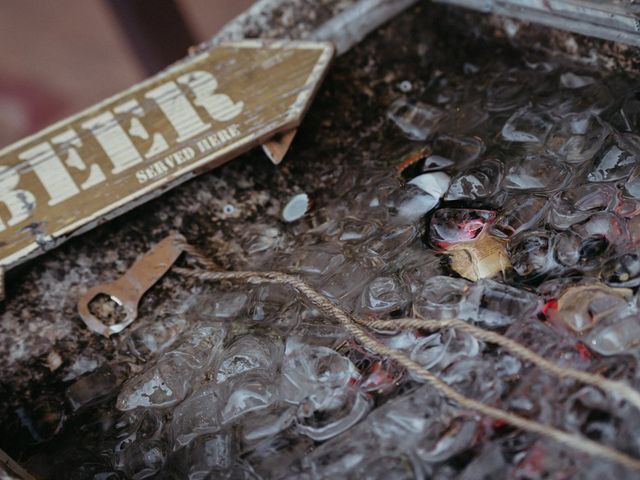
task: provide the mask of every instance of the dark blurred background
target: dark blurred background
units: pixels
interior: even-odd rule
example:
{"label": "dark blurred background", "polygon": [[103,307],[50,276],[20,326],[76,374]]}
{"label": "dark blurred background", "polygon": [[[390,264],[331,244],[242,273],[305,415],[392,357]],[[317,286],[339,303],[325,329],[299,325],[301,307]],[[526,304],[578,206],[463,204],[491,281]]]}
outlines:
{"label": "dark blurred background", "polygon": [[211,37],[226,23],[251,5],[251,0],[0,0],[0,148],[57,120],[76,112],[128,87],[186,54],[186,47]]}

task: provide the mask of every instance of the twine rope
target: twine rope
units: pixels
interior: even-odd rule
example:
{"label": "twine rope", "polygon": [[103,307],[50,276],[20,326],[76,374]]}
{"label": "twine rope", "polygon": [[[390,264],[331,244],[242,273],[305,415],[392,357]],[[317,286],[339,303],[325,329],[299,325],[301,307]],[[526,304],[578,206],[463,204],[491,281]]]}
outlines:
{"label": "twine rope", "polygon": [[624,383],[610,380],[603,377],[567,367],[561,367],[541,357],[517,342],[494,332],[488,331],[459,320],[436,321],[423,319],[371,320],[356,319],[299,277],[279,272],[259,272],[251,271],[233,272],[221,270],[219,266],[190,244],[184,244],[184,250],[195,258],[205,269],[174,268],[175,273],[203,281],[228,281],[252,284],[278,284],[290,286],[296,290],[312,305],[328,317],[338,321],[350,335],[371,351],[392,359],[424,380],[444,396],[464,407],[528,432],[539,434],[575,450],[612,461],[634,470],[640,470],[640,460],[618,450],[599,443],[580,435],[567,432],[477,401],[462,394],[401,351],[387,346],[378,340],[363,327],[374,328],[425,329],[433,331],[445,328],[454,328],[471,334],[484,341],[494,343],[545,370],[562,378],[571,378],[621,396],[640,409],[640,393]]}
{"label": "twine rope", "polygon": [[608,379],[602,376],[569,367],[561,366],[544,358],[516,341],[495,332],[484,329],[458,319],[442,320],[430,320],[419,318],[408,318],[392,320],[368,320],[355,318],[357,322],[368,327],[380,330],[401,329],[422,329],[432,331],[438,331],[446,328],[450,328],[470,334],[483,341],[496,344],[515,355],[560,378],[576,380],[583,383],[591,385],[629,401],[640,411],[640,393],[629,385],[623,382]]}

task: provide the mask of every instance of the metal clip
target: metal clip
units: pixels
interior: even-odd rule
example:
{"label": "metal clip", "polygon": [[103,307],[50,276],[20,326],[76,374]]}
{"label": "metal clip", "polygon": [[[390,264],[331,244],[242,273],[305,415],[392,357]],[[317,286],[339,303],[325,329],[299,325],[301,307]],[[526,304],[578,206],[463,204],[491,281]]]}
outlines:
{"label": "metal clip", "polygon": [[[89,329],[94,332],[108,337],[113,334],[120,332],[134,321],[137,317],[139,301],[146,291],[150,288],[167,272],[183,251],[184,236],[176,233],[169,236],[160,242],[141,258],[137,260],[129,270],[118,280],[96,286],[87,291],[78,301],[78,311],[80,316]],[[105,295],[123,309],[125,315],[122,321],[111,325],[106,325],[90,311],[89,304],[101,295]]]}

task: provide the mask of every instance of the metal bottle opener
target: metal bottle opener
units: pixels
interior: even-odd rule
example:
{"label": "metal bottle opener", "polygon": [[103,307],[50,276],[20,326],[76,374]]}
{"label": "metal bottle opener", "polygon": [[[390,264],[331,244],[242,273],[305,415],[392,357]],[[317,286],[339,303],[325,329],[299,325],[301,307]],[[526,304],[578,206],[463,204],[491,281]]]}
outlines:
{"label": "metal bottle opener", "polygon": [[[182,246],[184,239],[181,234],[174,234],[167,237],[156,245],[148,252],[136,261],[126,273],[116,281],[96,286],[87,291],[80,299],[78,303],[78,309],[80,316],[89,329],[106,337],[120,332],[134,321],[137,316],[139,302],[144,293],[150,288],[167,272],[183,251]],[[108,326],[91,311],[91,303],[103,294],[123,310],[124,318],[116,323]]]}

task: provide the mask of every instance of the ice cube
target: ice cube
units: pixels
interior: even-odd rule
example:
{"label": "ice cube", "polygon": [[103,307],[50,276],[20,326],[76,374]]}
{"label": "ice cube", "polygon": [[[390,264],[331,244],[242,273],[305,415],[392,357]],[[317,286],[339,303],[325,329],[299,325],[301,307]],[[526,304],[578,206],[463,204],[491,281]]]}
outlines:
{"label": "ice cube", "polygon": [[229,395],[224,406],[221,411],[221,421],[224,426],[237,421],[244,415],[251,412],[255,412],[266,409],[275,403],[278,398],[278,389],[270,373],[256,369],[238,376],[233,379],[229,387]]}
{"label": "ice cube", "polygon": [[353,298],[353,296],[359,294],[362,287],[375,277],[376,273],[374,269],[355,260],[348,260],[337,268],[334,273],[325,276],[322,281],[321,286],[322,292],[331,298],[347,301]]}
{"label": "ice cube", "polygon": [[534,155],[527,155],[522,158],[513,162],[508,168],[504,178],[503,187],[508,190],[516,191],[537,192],[551,192],[556,191],[564,187],[571,179],[571,170],[559,161],[550,157]]}
{"label": "ice cube", "polygon": [[431,442],[426,442],[416,446],[416,453],[423,462],[443,462],[463,452],[471,447],[475,443],[475,439],[479,428],[478,422],[472,419],[459,418],[454,420],[452,425],[440,432],[438,436]]}
{"label": "ice cube", "polygon": [[596,82],[579,88],[573,89],[575,96],[575,100],[571,106],[570,113],[585,113],[600,114],[611,108],[615,100],[610,90],[604,83]]}
{"label": "ice cube", "polygon": [[296,427],[299,432],[317,441],[323,441],[343,433],[365,416],[371,407],[371,399],[356,388],[350,386],[339,390],[335,390],[328,395],[324,394],[318,396],[311,394],[300,403],[296,414],[297,422]]}
{"label": "ice cube", "polygon": [[473,137],[468,137],[445,134],[438,134],[432,143],[431,148],[424,147],[416,151],[413,151],[406,156],[401,163],[400,172],[406,178],[410,178],[425,173],[441,170],[454,165],[458,167],[468,164],[476,160],[485,150],[484,144],[480,139]]}
{"label": "ice cube", "polygon": [[122,380],[122,371],[119,376],[117,370],[106,366],[81,377],[66,389],[66,395],[73,409],[76,410],[80,408],[91,404],[114,392]]}
{"label": "ice cube", "polygon": [[539,300],[535,295],[525,290],[517,288],[486,279],[482,279],[472,284],[460,317],[468,319],[488,328],[500,328],[530,318],[535,312],[539,305]]}
{"label": "ice cube", "polygon": [[262,285],[256,288],[250,301],[249,314],[252,321],[272,325],[279,322],[282,319],[280,314],[285,310],[293,303],[295,303],[296,297],[295,291],[291,288],[285,285],[269,284],[271,285]]}
{"label": "ice cube", "polygon": [[287,342],[287,349],[282,368],[282,380],[281,389],[282,399],[287,403],[297,404],[310,395],[320,400],[326,396],[331,396],[332,392],[343,389],[351,383],[356,382],[360,376],[351,361],[329,348],[318,346],[310,346],[291,340]]}
{"label": "ice cube", "polygon": [[435,208],[438,204],[440,199],[425,191],[421,187],[414,184],[408,184],[406,187],[396,193],[393,198],[393,205],[395,208],[395,212],[398,218],[412,222],[422,217]]}
{"label": "ice cube", "polygon": [[371,316],[381,316],[393,313],[400,313],[404,311],[409,304],[411,300],[409,293],[402,286],[397,278],[388,276],[377,277],[368,284],[364,289],[360,300],[359,309],[364,315]]}
{"label": "ice cube", "polygon": [[136,441],[116,454],[115,468],[125,474],[127,478],[139,479],[152,478],[158,474],[166,461],[166,455],[165,448],[161,441],[157,440],[144,440]]}
{"label": "ice cube", "polygon": [[187,478],[191,480],[203,480],[213,478],[232,478],[231,470],[234,463],[234,458],[236,454],[233,435],[228,432],[220,432],[211,434],[205,434],[196,438],[179,451],[173,454],[171,464],[173,472],[180,474],[180,478]]}
{"label": "ice cube", "polygon": [[350,472],[353,476],[350,478],[388,479],[407,480],[427,478],[424,472],[425,467],[412,455],[401,452],[391,452],[386,454],[374,456],[365,459]]}
{"label": "ice cube", "polygon": [[625,190],[629,195],[635,199],[640,199],[640,168],[636,167],[632,172],[629,177],[625,185]]}
{"label": "ice cube", "polygon": [[635,349],[640,345],[640,319],[637,314],[633,314],[618,320],[610,321],[608,325],[594,328],[585,338],[585,343],[593,350],[603,355],[615,355],[629,352],[630,350]]}
{"label": "ice cube", "polygon": [[597,159],[593,169],[590,172],[587,177],[590,182],[607,182],[622,179],[628,177],[640,160],[640,137],[630,134],[620,134],[615,136],[615,142],[605,150],[603,154]]}
{"label": "ice cube", "polygon": [[483,108],[481,100],[478,100],[467,103],[463,103],[455,106],[455,114],[450,114],[440,122],[438,130],[445,132],[455,132],[461,134],[467,134],[477,131],[478,127],[484,124],[489,120],[489,113]]}
{"label": "ice cube", "polygon": [[561,265],[568,267],[573,267],[577,266],[580,259],[580,251],[579,253],[581,239],[575,232],[568,230],[569,231],[560,232],[555,238],[553,248],[554,259]]}
{"label": "ice cube", "polygon": [[[437,371],[441,371],[457,361],[462,357],[471,358],[478,356],[481,350],[481,346],[477,339],[470,334],[453,330],[446,330],[418,339],[410,354],[411,359],[422,365],[429,370]],[[415,380],[420,381],[419,377],[412,375]]]}
{"label": "ice cube", "polygon": [[509,468],[501,448],[498,446],[486,446],[482,452],[471,461],[460,475],[458,480],[475,480],[479,478],[487,479],[494,478],[504,478],[508,477]]}
{"label": "ice cube", "polygon": [[307,275],[323,275],[332,272],[346,260],[341,246],[335,243],[322,243],[316,245],[308,246],[304,246],[296,250],[292,253],[288,263],[289,268],[295,272]]}
{"label": "ice cube", "polygon": [[442,172],[435,172],[433,173],[425,173],[411,179],[407,184],[415,185],[433,197],[438,200],[442,198],[449,188],[450,181],[450,177],[446,174]]}
{"label": "ice cube", "polygon": [[414,301],[414,310],[421,317],[429,319],[445,319],[458,318],[463,308],[465,299],[471,285],[467,280],[443,276],[436,276],[426,281],[421,288],[417,291]]}
{"label": "ice cube", "polygon": [[[448,134],[438,134],[434,140],[432,147],[434,156],[438,156],[447,159],[457,166],[462,166],[473,162],[479,158],[485,150],[485,146],[481,139],[474,137],[459,136]],[[426,157],[423,169],[426,173],[429,163],[430,157]]]}
{"label": "ice cube", "polygon": [[426,140],[437,126],[438,122],[443,118],[444,112],[436,107],[419,102],[415,102],[411,103],[404,99],[397,99],[391,106],[387,114],[388,118],[411,139],[416,140]]}
{"label": "ice cube", "polygon": [[263,336],[253,335],[245,335],[235,339],[232,344],[225,348],[220,366],[216,374],[216,382],[221,383],[225,382],[239,375],[254,369],[261,369],[266,370],[278,368],[283,350],[283,346],[268,338]]}
{"label": "ice cube", "polygon": [[444,200],[470,200],[483,199],[491,196],[495,194],[502,181],[504,168],[502,162],[496,159],[488,159],[461,172],[453,178]]}
{"label": "ice cube", "polygon": [[368,221],[355,218],[347,218],[341,222],[340,227],[341,232],[338,238],[341,242],[359,242],[372,236],[378,231],[378,226],[374,223]]}
{"label": "ice cube", "polygon": [[448,158],[441,155],[435,154],[432,154],[425,156],[425,157],[422,163],[422,172],[428,172],[437,171],[445,169],[450,166],[454,165],[454,161]]}
{"label": "ice cube", "polygon": [[611,287],[635,287],[640,285],[640,254],[633,252],[629,252],[613,258],[607,261],[602,267],[601,276],[604,282]]}
{"label": "ice cube", "polygon": [[634,89],[627,93],[624,98],[616,117],[616,124],[621,130],[632,133],[640,131],[640,92]]}
{"label": "ice cube", "polygon": [[277,249],[281,244],[283,240],[282,232],[278,228],[268,225],[260,223],[253,223],[243,232],[241,240],[244,248],[248,255],[255,255],[260,254]]}
{"label": "ice cube", "polygon": [[247,294],[243,292],[236,291],[234,292],[215,292],[203,298],[197,307],[201,318],[220,320],[227,320],[236,317],[245,311],[249,298]]}
{"label": "ice cube", "polygon": [[170,426],[171,437],[173,442],[173,449],[176,450],[189,444],[192,440],[201,435],[218,432],[221,428],[221,421],[220,411],[228,394],[225,387],[213,384],[208,384],[193,394],[174,409]]}
{"label": "ice cube", "polygon": [[[126,347],[130,353],[145,359],[158,352],[169,348],[174,342],[180,338],[180,334],[187,328],[187,321],[184,315],[171,315],[165,318],[157,318],[151,323],[139,327],[132,331],[127,343]],[[196,320],[202,320],[199,313],[192,309],[185,315]]]}
{"label": "ice cube", "polygon": [[596,213],[590,216],[587,221],[574,225],[571,229],[578,234],[583,242],[593,240],[604,240],[607,244],[622,246],[627,245],[629,241],[629,235],[626,226],[626,222],[614,213],[605,212],[603,213]]}
{"label": "ice cube", "polygon": [[527,83],[526,75],[522,72],[515,69],[504,71],[501,75],[496,75],[485,91],[485,105],[486,109],[492,112],[504,112],[515,108],[523,104],[527,101],[527,92],[525,87]]}
{"label": "ice cube", "polygon": [[355,386],[359,377],[352,363],[332,350],[321,347],[311,347],[304,345],[292,345],[292,349],[288,355],[283,368],[283,399],[291,403],[298,403],[297,418],[299,431],[315,440],[327,439],[344,431],[360,419],[369,410],[370,402]]}
{"label": "ice cube", "polygon": [[241,427],[243,439],[247,444],[253,444],[261,440],[275,437],[279,433],[288,428],[295,422],[296,416],[296,411],[295,407],[286,407],[274,410],[273,412],[268,411],[264,412],[260,411],[255,414],[246,415]]}
{"label": "ice cube", "polygon": [[117,398],[116,407],[120,410],[129,410],[139,407],[149,407],[156,408],[172,406],[183,400],[191,390],[193,381],[201,374],[204,369],[212,364],[219,354],[222,342],[226,334],[226,329],[219,325],[207,325],[199,324],[190,329],[175,349],[162,355],[156,364],[126,382]]}
{"label": "ice cube", "polygon": [[553,122],[549,116],[541,112],[534,110],[529,107],[525,107],[516,111],[507,121],[502,129],[502,137],[506,140],[512,142],[525,142],[544,143],[549,132],[553,126]]}
{"label": "ice cube", "polygon": [[406,264],[400,273],[400,277],[403,283],[413,295],[422,288],[422,285],[431,278],[441,273],[441,260],[438,255],[432,252],[421,249],[418,250],[419,256],[419,261],[413,264]]}
{"label": "ice cube", "polygon": [[600,150],[611,133],[611,129],[596,116],[589,114],[566,115],[554,128],[547,139],[546,146],[547,151],[558,156],[571,164],[582,164],[591,160]]}
{"label": "ice cube", "polygon": [[581,88],[591,84],[595,83],[595,79],[592,77],[579,75],[572,72],[568,72],[560,75],[560,82],[563,87],[571,89]]}
{"label": "ice cube", "polygon": [[499,236],[510,237],[519,233],[522,231],[533,228],[546,214],[549,207],[548,197],[528,194],[520,195],[515,195],[510,195],[502,208],[502,212],[491,227],[490,232]]}
{"label": "ice cube", "polygon": [[579,334],[585,333],[594,327],[598,322],[619,312],[626,308],[628,299],[631,295],[631,291],[623,289],[614,290],[601,284],[594,283],[574,286],[566,289],[558,299],[557,310],[553,312],[551,316],[552,320]]}
{"label": "ice cube", "polygon": [[587,219],[595,213],[606,211],[614,205],[616,200],[616,191],[612,186],[605,184],[586,184],[567,189],[557,193],[551,198],[551,209],[549,215],[549,220],[552,226],[557,229],[563,230],[568,228],[572,225],[583,221]]}
{"label": "ice cube", "polygon": [[173,357],[162,362],[126,383],[118,396],[116,407],[124,411],[140,407],[168,407],[176,404],[185,398],[189,390],[193,373],[191,369],[178,357]]}
{"label": "ice cube", "polygon": [[510,262],[516,272],[523,277],[533,277],[545,274],[552,270],[556,266],[554,261],[553,250],[554,245],[553,236],[550,232],[544,230],[532,231],[527,231],[522,232],[511,239],[508,249]]}
{"label": "ice cube", "polygon": [[390,224],[383,229],[377,236],[366,241],[362,246],[363,254],[374,257],[378,257],[384,260],[389,260],[401,252],[405,251],[409,246],[418,236],[418,228],[413,224],[405,225],[396,225]]}

